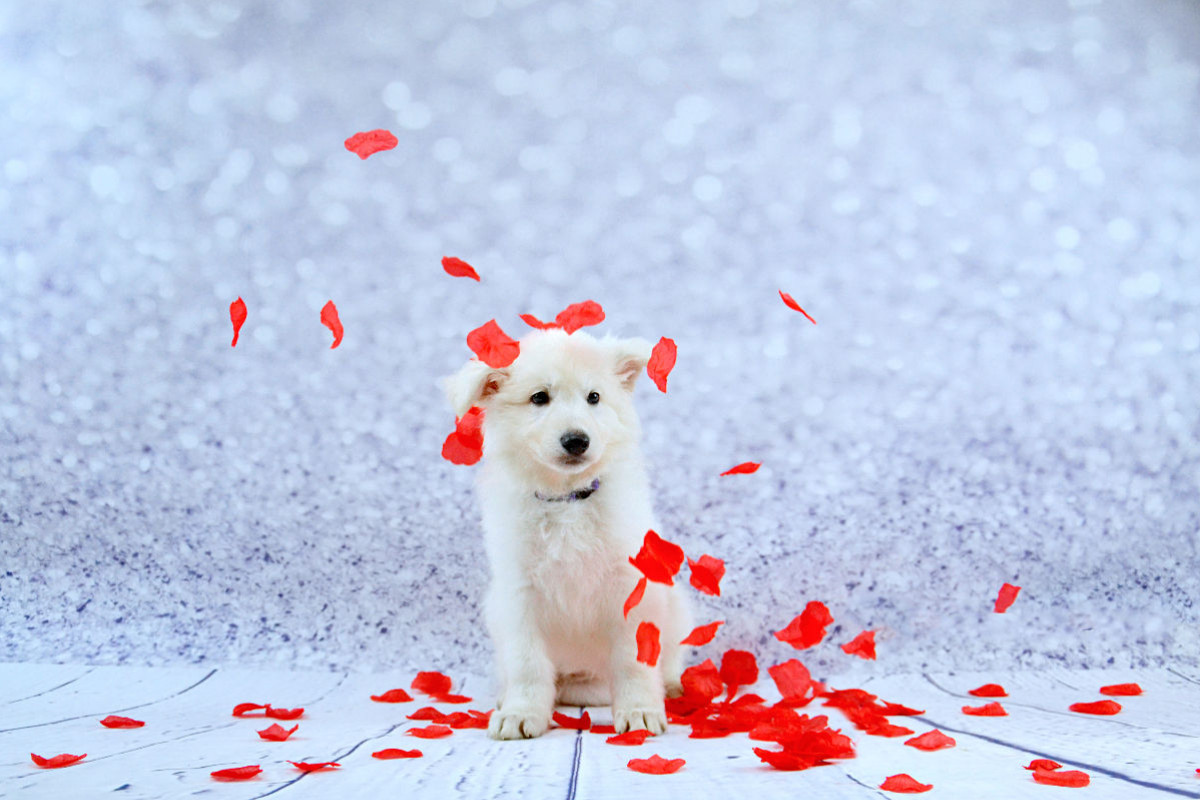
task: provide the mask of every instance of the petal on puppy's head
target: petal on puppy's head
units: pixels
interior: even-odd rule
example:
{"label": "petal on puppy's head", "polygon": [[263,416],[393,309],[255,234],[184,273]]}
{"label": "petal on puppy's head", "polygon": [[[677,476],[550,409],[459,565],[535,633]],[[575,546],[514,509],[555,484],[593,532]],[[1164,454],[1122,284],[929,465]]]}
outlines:
{"label": "petal on puppy's head", "polygon": [[441,385],[456,417],[462,417],[472,406],[483,405],[484,400],[499,391],[503,384],[509,377],[509,369],[496,369],[477,359],[471,359],[458,372],[441,380]]}
{"label": "petal on puppy's head", "polygon": [[645,368],[650,358],[651,344],[642,338],[616,339],[607,337],[603,341],[613,355],[614,371],[626,390],[633,390],[639,375]]}

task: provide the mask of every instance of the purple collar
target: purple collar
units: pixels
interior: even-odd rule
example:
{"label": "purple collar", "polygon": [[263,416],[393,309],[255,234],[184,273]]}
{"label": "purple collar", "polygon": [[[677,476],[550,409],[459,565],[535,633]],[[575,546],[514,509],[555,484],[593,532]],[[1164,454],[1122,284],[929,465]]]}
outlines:
{"label": "purple collar", "polygon": [[568,502],[585,499],[592,495],[599,487],[600,483],[599,479],[595,479],[588,487],[574,491],[564,495],[556,496],[545,496],[535,490],[535,498],[543,501],[552,502]]}

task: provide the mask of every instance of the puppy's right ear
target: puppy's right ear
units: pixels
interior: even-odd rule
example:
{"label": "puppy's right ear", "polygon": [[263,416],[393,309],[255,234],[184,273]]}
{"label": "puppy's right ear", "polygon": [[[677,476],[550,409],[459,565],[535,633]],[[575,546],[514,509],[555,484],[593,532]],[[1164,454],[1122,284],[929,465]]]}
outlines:
{"label": "puppy's right ear", "polygon": [[497,393],[509,376],[508,370],[494,368],[477,359],[471,359],[455,374],[442,379],[441,384],[456,417],[461,417],[473,406],[481,405],[485,399]]}

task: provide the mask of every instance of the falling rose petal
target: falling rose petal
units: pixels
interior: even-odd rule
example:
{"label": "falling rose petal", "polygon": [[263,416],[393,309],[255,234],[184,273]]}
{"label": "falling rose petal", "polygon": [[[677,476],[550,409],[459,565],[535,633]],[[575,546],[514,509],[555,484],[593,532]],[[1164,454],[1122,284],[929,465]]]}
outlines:
{"label": "falling rose petal", "polygon": [[412,689],[430,695],[448,694],[453,684],[450,678],[442,673],[435,671],[423,671],[418,673],[410,685]]}
{"label": "falling rose petal", "polygon": [[709,658],[700,664],[684,669],[680,680],[686,694],[700,698],[706,701],[713,699],[722,692],[724,685],[717,667]]}
{"label": "falling rose petal", "polygon": [[647,584],[647,578],[643,576],[635,586],[626,600],[623,607],[623,614],[626,619],[630,611],[640,603],[643,598]]}
{"label": "falling rose petal", "polygon": [[406,731],[406,734],[422,738],[430,739],[446,737],[451,735],[453,731],[450,727],[443,725],[431,725],[423,727],[417,728],[412,728]]}
{"label": "falling rose petal", "polygon": [[480,360],[489,366],[498,369],[506,367],[513,363],[520,354],[520,344],[505,333],[493,319],[467,334],[467,344]]}
{"label": "falling rose petal", "polygon": [[690,557],[687,560],[691,573],[689,581],[692,586],[703,593],[715,596],[720,596],[720,582],[725,573],[725,563],[721,560],[709,555],[702,555],[699,560],[693,561]]}
{"label": "falling rose petal", "polygon": [[630,730],[625,733],[608,737],[605,741],[608,744],[627,746],[636,746],[644,744],[645,740],[651,735],[649,730]]}
{"label": "falling rose petal", "polygon": [[456,277],[467,277],[479,282],[480,278],[475,269],[468,263],[456,257],[443,257],[441,262],[445,272],[451,276]]}
{"label": "falling rose petal", "polygon": [[557,324],[543,322],[536,317],[530,314],[520,314],[520,318],[529,326],[539,330],[544,330],[557,328]]}
{"label": "falling rose petal", "polygon": [[398,140],[395,135],[385,129],[376,129],[369,131],[356,133],[345,140],[344,145],[347,150],[354,153],[364,160],[375,153],[392,149],[397,146]]}
{"label": "falling rose petal", "polygon": [[454,464],[468,466],[477,463],[482,457],[483,440],[482,427],[484,409],[473,405],[462,417],[456,418],[456,429],[448,435],[442,446],[442,457]]}
{"label": "falling rose petal", "polygon": [[750,686],[758,680],[758,667],[754,654],[747,651],[730,649],[723,655],[719,672],[721,679],[728,688],[728,699],[732,699],[738,686]]}
{"label": "falling rose petal", "polygon": [[846,653],[850,655],[854,655],[867,660],[876,660],[875,641],[875,632],[870,630],[861,632],[851,642],[841,645],[841,649]]}
{"label": "falling rose petal", "polygon": [[721,476],[737,475],[744,474],[754,474],[760,467],[762,462],[743,462],[721,473]]}
{"label": "falling rose petal", "polygon": [[144,726],[145,722],[126,717],[110,715],[101,720],[100,724],[106,728],[115,729],[139,728]]}
{"label": "falling rose petal", "polygon": [[797,649],[806,649],[815,646],[824,638],[827,626],[833,623],[834,619],[825,605],[818,601],[810,601],[801,614],[794,618],[785,629],[774,633],[775,638],[791,645]]}
{"label": "falling rose petal", "polygon": [[276,723],[263,730],[256,731],[260,738],[267,741],[274,741],[278,742],[287,740],[298,728],[299,724],[295,725],[290,729],[286,729]]}
{"label": "falling rose petal", "polygon": [[901,793],[923,793],[929,791],[933,788],[933,784],[923,784],[917,781],[907,774],[902,773],[887,777],[879,788],[886,791]]}
{"label": "falling rose petal", "polygon": [[707,644],[713,640],[716,634],[718,627],[724,623],[723,620],[696,627],[687,637],[680,642],[681,645],[702,646]]}
{"label": "falling rose petal", "polygon": [[685,759],[665,759],[656,754],[647,759],[633,759],[628,762],[629,769],[647,774],[670,774],[676,772],[686,764]]}
{"label": "falling rose petal", "polygon": [[1074,712],[1095,715],[1116,715],[1122,710],[1122,706],[1115,701],[1109,700],[1103,700],[1101,701],[1075,703],[1069,706],[1069,710]]}
{"label": "falling rose petal", "polygon": [[239,338],[241,328],[247,318],[247,308],[240,295],[236,300],[231,303],[229,311],[234,333],[231,347],[236,346]]}
{"label": "falling rose petal", "polygon": [[1012,585],[1008,583],[1004,583],[999,591],[994,607],[994,613],[1005,613],[1015,600],[1020,592],[1021,587]]}
{"label": "falling rose petal", "polygon": [[667,390],[667,379],[676,362],[677,354],[676,343],[671,339],[664,337],[653,347],[650,359],[647,364],[647,373],[659,390],[665,394]]}
{"label": "falling rose petal", "polygon": [[552,716],[554,722],[564,729],[587,731],[591,726],[591,719],[588,711],[583,711],[581,717],[577,718],[566,715],[559,712],[555,711]]}
{"label": "falling rose petal", "polygon": [[655,531],[649,530],[646,534],[641,548],[636,556],[629,558],[629,562],[640,570],[648,580],[673,586],[673,576],[679,571],[685,558],[683,549],[677,545],[661,538]]}
{"label": "falling rose petal", "polygon": [[657,626],[650,622],[644,621],[639,624],[636,634],[637,648],[637,661],[652,667],[656,666],[661,652],[660,632]]}
{"label": "falling rose petal", "polygon": [[1052,771],[1061,769],[1062,765],[1050,759],[1035,759],[1023,768],[1029,770],[1043,770]]}
{"label": "falling rose petal", "polygon": [[816,321],[788,294],[779,289],[780,297],[788,307],[802,314],[811,322],[815,325]]}
{"label": "falling rose petal", "polygon": [[217,770],[210,773],[211,777],[218,780],[227,781],[242,781],[252,779],[263,771],[259,765],[249,765],[240,767]]}
{"label": "falling rose petal", "polygon": [[769,667],[768,671],[782,697],[782,703],[786,706],[806,705],[812,698],[807,696],[813,684],[810,672],[803,663],[796,659],[791,660]]}
{"label": "falling rose petal", "polygon": [[235,706],[232,712],[232,716],[237,717],[245,717],[249,712],[268,708],[268,704],[240,703]]}
{"label": "falling rose petal", "polygon": [[342,341],[344,329],[339,318],[337,308],[331,299],[323,307],[320,313],[320,319],[321,323],[330,329],[334,338],[330,349],[338,347]]}
{"label": "falling rose petal", "polygon": [[378,759],[385,760],[411,758],[418,758],[424,756],[420,750],[406,750],[394,748],[388,748],[383,750],[373,752],[372,757]]}
{"label": "falling rose petal", "polygon": [[977,716],[1008,716],[1007,712],[999,702],[992,702],[979,707],[963,706],[962,711],[965,715]]}
{"label": "falling rose petal", "polygon": [[47,769],[62,768],[76,763],[86,758],[86,754],[77,755],[69,754],[60,754],[49,758],[45,758],[39,755],[31,753],[31,760],[39,767]]}
{"label": "falling rose petal", "polygon": [[1101,687],[1099,693],[1110,696],[1137,696],[1143,694],[1143,690],[1138,683],[1124,683],[1122,684],[1109,685]]}
{"label": "falling rose petal", "polygon": [[570,305],[556,316],[555,325],[563,329],[566,333],[571,334],[583,327],[596,325],[604,321],[605,313],[599,304],[591,300]]}
{"label": "falling rose petal", "polygon": [[968,691],[968,694],[978,697],[1007,697],[1008,695],[1004,687],[998,684],[985,684]]}
{"label": "falling rose petal", "polygon": [[316,762],[312,763],[289,761],[292,765],[302,772],[307,773],[315,772],[328,769],[336,768],[342,766],[337,762]]}
{"label": "falling rose petal", "polygon": [[301,707],[291,709],[275,708],[267,704],[265,711],[265,716],[269,718],[288,721],[296,719],[302,716],[305,708]]}
{"label": "falling rose petal", "polygon": [[1035,769],[1032,775],[1034,781],[1041,784],[1076,788],[1087,787],[1090,783],[1090,777],[1084,772],[1075,770],[1065,771],[1058,771]]}
{"label": "falling rose petal", "polygon": [[387,691],[380,695],[370,695],[372,701],[384,703],[392,703],[411,702],[413,699],[406,691],[400,688],[396,688]]}
{"label": "falling rose petal", "polygon": [[924,751],[934,751],[956,747],[956,740],[944,734],[938,730],[935,729],[905,741],[904,744]]}

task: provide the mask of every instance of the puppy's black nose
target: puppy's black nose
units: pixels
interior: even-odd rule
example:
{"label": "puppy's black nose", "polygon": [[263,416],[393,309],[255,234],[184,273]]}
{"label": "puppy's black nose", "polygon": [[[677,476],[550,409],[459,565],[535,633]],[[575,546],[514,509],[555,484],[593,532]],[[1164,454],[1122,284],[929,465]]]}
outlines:
{"label": "puppy's black nose", "polygon": [[579,431],[569,431],[560,438],[560,442],[563,448],[571,455],[576,456],[582,455],[587,449],[589,445],[589,438],[586,433]]}

